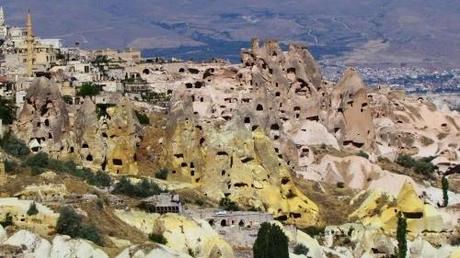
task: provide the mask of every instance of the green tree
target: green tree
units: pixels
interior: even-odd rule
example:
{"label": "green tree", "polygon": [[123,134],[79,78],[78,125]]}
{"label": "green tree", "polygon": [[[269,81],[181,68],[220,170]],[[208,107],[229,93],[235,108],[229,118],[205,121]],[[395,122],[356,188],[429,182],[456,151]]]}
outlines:
{"label": "green tree", "polygon": [[253,258],[289,258],[288,244],[288,240],[287,236],[283,233],[282,229],[277,225],[266,222],[262,223],[257,235],[257,238],[254,244],[253,249]]}
{"label": "green tree", "polygon": [[39,212],[36,206],[36,203],[34,202],[32,202],[31,205],[30,205],[28,210],[27,213],[28,216],[32,216],[38,214]]}
{"label": "green tree", "polygon": [[89,82],[86,82],[82,84],[79,90],[78,95],[83,97],[90,96],[95,96],[99,94],[100,93],[100,89],[99,86],[93,83]]}
{"label": "green tree", "polygon": [[14,103],[10,100],[0,97],[0,120],[1,118],[3,124],[12,124],[15,119],[16,115],[15,116],[16,109]]}
{"label": "green tree", "polygon": [[443,199],[443,206],[446,207],[447,207],[449,199],[448,198],[449,183],[447,177],[443,176],[445,177],[442,177],[442,183]]}
{"label": "green tree", "polygon": [[406,237],[407,233],[407,222],[405,217],[400,213],[399,213],[398,217],[397,232],[398,250],[398,258],[404,258],[406,257],[407,249],[407,241]]}

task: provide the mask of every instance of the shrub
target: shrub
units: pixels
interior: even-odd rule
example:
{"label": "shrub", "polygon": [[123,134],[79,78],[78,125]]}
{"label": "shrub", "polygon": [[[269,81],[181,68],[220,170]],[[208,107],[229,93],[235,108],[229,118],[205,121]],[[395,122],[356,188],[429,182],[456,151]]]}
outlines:
{"label": "shrub", "polygon": [[293,254],[300,255],[304,255],[306,256],[308,254],[309,250],[310,249],[305,246],[306,245],[301,244],[297,244],[294,248],[293,252],[295,253]]}
{"label": "shrub", "polygon": [[235,202],[231,200],[227,197],[225,197],[220,200],[219,205],[221,208],[227,211],[239,211],[240,209],[236,202]]}
{"label": "shrub", "polygon": [[136,116],[138,119],[140,123],[140,124],[145,125],[149,125],[150,123],[149,117],[146,114],[138,112],[139,111],[135,111]]}
{"label": "shrub", "polygon": [[416,173],[426,175],[431,175],[435,170],[436,168],[437,167],[430,162],[436,157],[425,157],[418,160],[415,160],[415,159],[408,155],[400,155],[395,162],[402,166],[406,168],[412,168]]}
{"label": "shrub", "polygon": [[411,168],[415,166],[415,162],[417,162],[411,156],[403,154],[403,155],[398,156],[396,163],[402,166],[407,168]]}
{"label": "shrub", "polygon": [[119,182],[116,183],[112,192],[112,193],[117,194],[123,194],[132,197],[139,197],[144,198],[150,196],[159,194],[162,192],[158,185],[144,178],[141,182],[134,184],[126,177],[122,177]]}
{"label": "shrub", "polygon": [[68,104],[72,104],[73,99],[72,96],[68,95],[66,95],[62,96],[62,97],[65,103],[66,102]]}
{"label": "shrub", "polygon": [[257,235],[257,238],[254,244],[253,249],[253,258],[289,258],[288,244],[288,240],[287,236],[283,233],[282,229],[277,225],[266,222],[262,223]]}
{"label": "shrub", "polygon": [[430,175],[435,171],[436,167],[436,166],[431,163],[431,162],[417,161],[415,165],[414,170],[416,173],[426,175]]}
{"label": "shrub", "polygon": [[95,174],[91,172],[91,176],[88,177],[87,182],[89,184],[101,187],[108,187],[112,184],[112,180],[110,176],[106,173],[101,171],[97,171]]}
{"label": "shrub", "polygon": [[27,145],[21,140],[17,138],[12,134],[8,133],[4,135],[4,136],[0,141],[0,145],[3,150],[7,153],[14,156],[19,157],[23,157],[27,156],[30,152],[30,151]]}
{"label": "shrub", "polygon": [[94,173],[87,168],[77,168],[77,165],[72,161],[62,161],[54,159],[48,159],[42,170],[46,167],[47,168],[53,170],[57,172],[61,172],[66,173],[85,180],[88,184],[93,185],[100,187],[107,187],[112,184],[112,180],[110,176],[106,173],[102,171],[98,171]]}
{"label": "shrub", "polygon": [[303,231],[309,235],[313,238],[316,236],[323,234],[324,234],[324,227],[313,226],[309,226],[301,230]]}
{"label": "shrub", "polygon": [[30,156],[25,160],[24,165],[28,166],[31,168],[32,172],[33,175],[37,175],[43,173],[46,168],[48,168],[49,164],[49,158],[47,153],[41,152]]}
{"label": "shrub", "polygon": [[355,155],[363,157],[367,159],[369,159],[369,154],[368,154],[365,152],[361,150]]}
{"label": "shrub", "polygon": [[6,159],[4,162],[5,168],[5,172],[9,174],[11,174],[16,171],[19,165],[18,164],[18,163],[13,160]]}
{"label": "shrub", "polygon": [[1,224],[3,228],[5,228],[9,226],[11,226],[15,223],[13,223],[13,218],[10,213],[6,213],[5,218],[3,221],[0,221],[0,226]]}
{"label": "shrub", "polygon": [[101,246],[103,245],[103,241],[101,236],[96,226],[92,224],[82,224],[80,227],[78,237],[81,238],[89,240]]}
{"label": "shrub", "polygon": [[28,216],[32,216],[38,214],[39,212],[36,206],[36,203],[34,202],[32,202],[31,205],[30,205],[28,210],[27,213]]}
{"label": "shrub", "polygon": [[163,168],[161,169],[155,173],[155,177],[159,179],[166,180],[168,176],[168,172],[169,173],[167,169]]}
{"label": "shrub", "polygon": [[61,211],[56,226],[56,232],[63,235],[67,235],[73,238],[81,238],[86,239],[92,241],[97,244],[102,246],[103,244],[102,238],[99,233],[97,229],[94,225],[90,224],[84,224],[82,221],[82,217],[75,212],[72,208],[68,207],[64,207]]}
{"label": "shrub", "polygon": [[153,233],[149,234],[149,239],[153,242],[158,243],[164,245],[168,244],[167,243],[167,239],[161,234],[160,234]]}
{"label": "shrub", "polygon": [[83,97],[90,96],[95,96],[99,94],[100,93],[100,89],[98,85],[95,84],[90,82],[87,82],[82,84],[78,92],[78,95]]}

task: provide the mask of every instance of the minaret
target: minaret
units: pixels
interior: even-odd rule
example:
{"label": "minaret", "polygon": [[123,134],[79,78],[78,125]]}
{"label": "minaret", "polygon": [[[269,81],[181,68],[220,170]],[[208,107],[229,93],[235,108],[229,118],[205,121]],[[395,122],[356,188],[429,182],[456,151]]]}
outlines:
{"label": "minaret", "polygon": [[27,62],[27,76],[32,77],[33,75],[33,69],[34,45],[34,41],[32,27],[32,19],[30,11],[30,9],[27,14],[26,21],[25,29],[26,31],[26,38],[27,58],[26,56]]}
{"label": "minaret", "polygon": [[0,26],[4,26],[5,22],[4,11],[2,6],[0,6]]}

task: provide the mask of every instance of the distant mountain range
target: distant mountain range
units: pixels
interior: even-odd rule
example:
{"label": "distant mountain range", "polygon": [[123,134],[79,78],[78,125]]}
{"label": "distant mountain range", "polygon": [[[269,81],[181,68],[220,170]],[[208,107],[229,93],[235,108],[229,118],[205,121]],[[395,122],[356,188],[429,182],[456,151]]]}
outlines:
{"label": "distant mountain range", "polygon": [[173,1],[155,0],[13,0],[4,0],[0,2],[4,6],[7,22],[12,25],[23,25],[26,10],[31,9],[34,21],[34,30],[38,36],[50,38],[63,38],[68,46],[78,42],[84,47],[93,48],[109,47],[113,48],[136,47],[145,49],[144,53],[148,55],[173,56],[185,58],[202,59],[213,57],[227,58],[233,61],[238,60],[239,48],[248,46],[249,40],[253,37],[276,39],[285,43],[294,41],[308,44],[317,58],[331,58],[351,64],[398,64],[405,63],[441,67],[460,67],[460,1],[448,0],[300,0],[177,0]]}

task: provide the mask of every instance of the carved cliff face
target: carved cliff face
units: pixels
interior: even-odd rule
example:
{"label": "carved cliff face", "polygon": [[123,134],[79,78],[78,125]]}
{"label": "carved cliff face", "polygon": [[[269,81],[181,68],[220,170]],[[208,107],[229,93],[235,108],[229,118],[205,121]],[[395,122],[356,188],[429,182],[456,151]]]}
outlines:
{"label": "carved cliff face", "polygon": [[343,130],[341,137],[342,143],[344,147],[352,147],[368,149],[368,150],[372,148],[375,135],[373,122],[369,106],[366,87],[357,72],[352,69],[347,69],[342,78],[334,88],[332,95],[332,109],[333,115],[337,117],[338,123],[333,126],[337,129]]}
{"label": "carved cliff face", "polygon": [[142,135],[141,129],[131,105],[127,101],[123,101],[118,105],[114,106],[108,105],[101,105],[97,107],[90,98],[86,98],[78,113],[75,125],[76,131],[76,145],[80,158],[85,166],[90,167],[96,170],[106,170],[118,174],[137,174],[138,172],[136,153],[138,144]]}
{"label": "carved cliff face", "polygon": [[[72,107],[68,110],[55,83],[45,78],[40,78],[35,80],[27,92],[25,103],[17,121],[14,126],[15,133],[22,139],[27,142],[33,152],[43,151],[49,153],[52,157],[62,159],[70,159],[94,170],[108,171],[119,174],[138,174],[136,153],[138,144],[143,134],[131,103],[120,99],[119,105],[104,105],[96,106],[90,98],[86,98],[82,105]],[[75,118],[71,122],[70,117]]]}
{"label": "carved cliff face", "polygon": [[44,151],[51,153],[56,153],[61,151],[64,147],[63,140],[68,132],[70,127],[68,113],[65,103],[62,98],[58,88],[54,82],[44,78],[38,78],[33,82],[26,95],[24,105],[13,128],[16,133],[27,143],[33,152]]}
{"label": "carved cliff face", "polygon": [[178,105],[170,115],[166,129],[166,133],[153,149],[162,151],[160,155],[160,166],[169,168],[169,174],[168,179],[188,182],[200,189],[203,193],[213,200],[218,201],[225,197],[232,199],[240,205],[265,210],[273,214],[277,218],[301,225],[309,225],[318,221],[318,207],[293,185],[289,169],[284,160],[279,157],[269,138],[259,129],[252,131],[235,124],[231,124],[221,127],[214,122],[209,123],[189,118],[185,107]]}

